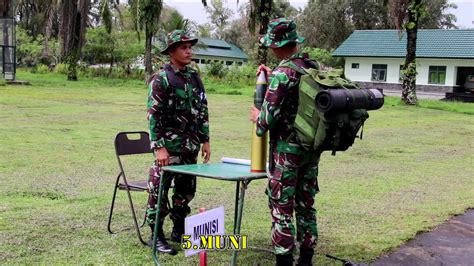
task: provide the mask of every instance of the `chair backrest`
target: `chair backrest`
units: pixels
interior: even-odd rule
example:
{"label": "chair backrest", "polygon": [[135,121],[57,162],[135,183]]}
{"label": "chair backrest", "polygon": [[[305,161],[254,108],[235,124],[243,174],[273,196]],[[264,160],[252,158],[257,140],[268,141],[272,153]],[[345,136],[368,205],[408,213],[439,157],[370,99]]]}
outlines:
{"label": "chair backrest", "polygon": [[138,131],[134,132],[121,132],[116,135],[115,142],[115,148],[117,156],[124,155],[139,154],[152,153],[152,148],[151,150],[150,144],[149,133],[142,131]]}

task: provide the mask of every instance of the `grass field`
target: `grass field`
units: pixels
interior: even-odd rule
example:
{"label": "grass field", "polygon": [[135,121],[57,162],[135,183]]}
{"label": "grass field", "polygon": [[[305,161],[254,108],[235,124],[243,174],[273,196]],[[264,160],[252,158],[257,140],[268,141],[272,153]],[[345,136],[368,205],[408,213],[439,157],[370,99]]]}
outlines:
{"label": "grass field", "polygon": [[[106,226],[113,186],[118,170],[113,147],[114,136],[119,131],[146,130],[145,112],[146,90],[143,82],[130,80],[82,79],[78,82],[66,82],[64,76],[51,74],[45,75],[20,72],[17,78],[30,81],[33,86],[1,86],[0,91],[0,259],[2,264],[92,264],[152,264],[151,250],[139,244],[133,230],[109,236]],[[429,230],[452,216],[474,206],[474,180],[472,172],[473,159],[474,105],[422,100],[418,107],[400,105],[397,98],[388,98],[383,109],[371,113],[364,129],[364,139],[356,142],[352,148],[335,156],[324,154],[320,164],[319,184],[321,191],[317,196],[318,222],[320,233],[317,263],[322,264],[336,264],[321,255],[327,253],[357,261],[369,262],[415,236],[417,232]],[[208,96],[210,109],[212,161],[217,162],[222,156],[248,158],[250,153],[251,124],[248,120],[248,111],[252,103],[252,86],[231,86],[208,80],[204,84],[213,91]],[[241,233],[249,234],[249,245],[270,248],[270,218],[266,197],[263,193],[266,184],[263,179],[251,183],[247,192]],[[234,183],[200,179],[198,183],[198,193],[191,205],[194,214],[199,207],[211,208],[223,205],[226,210],[226,230],[231,232],[233,215]],[[239,264],[272,265],[275,259],[268,253],[249,250],[241,252],[238,259]],[[151,154],[126,161],[131,173],[140,179],[144,178],[152,161]],[[124,193],[120,193],[115,228],[131,223]],[[160,256],[162,263],[181,265],[198,263],[198,257],[185,258],[181,251],[177,256]],[[231,252],[224,251],[208,253],[209,265],[229,264]],[[146,193],[135,193],[135,203],[144,207],[146,200]],[[167,219],[165,231],[170,232],[170,223]],[[243,95],[233,95],[236,91],[241,91]]]}

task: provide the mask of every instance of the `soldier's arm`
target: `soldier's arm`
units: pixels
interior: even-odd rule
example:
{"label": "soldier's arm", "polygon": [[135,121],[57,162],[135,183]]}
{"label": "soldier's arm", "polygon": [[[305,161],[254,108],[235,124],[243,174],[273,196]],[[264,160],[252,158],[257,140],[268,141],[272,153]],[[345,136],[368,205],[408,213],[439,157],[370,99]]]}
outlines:
{"label": "soldier's arm", "polygon": [[199,117],[198,122],[199,120],[199,125],[198,131],[200,143],[205,143],[209,142],[210,135],[209,134],[209,125],[208,104],[207,99],[203,86],[201,94],[199,95],[201,103],[201,107],[199,111]]}
{"label": "soldier's arm", "polygon": [[168,99],[167,90],[166,88],[169,86],[165,75],[166,74],[162,75],[161,74],[151,81],[148,86],[148,96],[147,113],[147,117],[149,121],[149,130],[150,134],[151,148],[155,150],[161,148],[165,147],[165,138],[164,117],[164,113]]}
{"label": "soldier's arm", "polygon": [[272,129],[278,120],[280,116],[281,104],[286,96],[287,92],[287,87],[289,83],[289,77],[285,73],[278,71],[274,71],[270,79],[270,84],[263,103],[259,116],[257,120],[257,135],[261,136],[268,130]]}

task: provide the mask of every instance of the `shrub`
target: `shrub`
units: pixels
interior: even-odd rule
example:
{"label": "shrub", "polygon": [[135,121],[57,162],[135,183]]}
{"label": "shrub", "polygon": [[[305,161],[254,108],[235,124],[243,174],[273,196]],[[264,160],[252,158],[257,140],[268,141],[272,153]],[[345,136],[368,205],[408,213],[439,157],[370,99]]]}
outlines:
{"label": "shrub", "polygon": [[247,85],[250,85],[255,84],[256,78],[255,72],[257,68],[254,64],[248,63],[241,66],[237,66],[239,65],[234,64],[229,68],[226,77],[226,82],[230,84],[243,83]]}
{"label": "shrub", "polygon": [[317,48],[305,47],[302,52],[306,52],[309,54],[310,58],[317,60],[318,62],[323,64],[323,65],[335,68],[343,68],[344,66],[344,62],[342,58],[338,57],[333,57],[332,54],[334,50],[335,49],[328,50]]}
{"label": "shrub", "polygon": [[67,74],[67,65],[63,63],[60,63],[56,65],[54,69],[54,72],[60,74]]}
{"label": "shrub", "polygon": [[41,74],[45,74],[49,72],[50,72],[49,67],[43,64],[38,64],[36,67],[36,73]]}
{"label": "shrub", "polygon": [[215,77],[222,78],[227,74],[228,70],[221,61],[212,61],[211,63],[206,66],[206,73],[211,76]]}

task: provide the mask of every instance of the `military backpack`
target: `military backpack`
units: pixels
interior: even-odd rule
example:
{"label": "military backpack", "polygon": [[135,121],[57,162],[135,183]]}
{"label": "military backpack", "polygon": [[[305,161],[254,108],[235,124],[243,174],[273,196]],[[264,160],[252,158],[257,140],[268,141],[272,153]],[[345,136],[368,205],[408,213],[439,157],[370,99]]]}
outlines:
{"label": "military backpack", "polygon": [[[296,118],[295,117],[294,128],[297,140],[304,149],[309,150],[315,150],[320,152],[327,151],[332,151],[332,155],[336,155],[336,151],[345,151],[352,145],[357,137],[362,138],[364,122],[370,117],[365,109],[357,109],[341,112],[322,112],[317,107],[317,97],[318,93],[329,90],[356,90],[360,89],[358,85],[342,77],[342,70],[321,71],[315,68],[304,69],[294,64],[290,63],[286,66],[293,69],[302,75],[300,80],[299,89],[299,101]],[[360,129],[360,137],[357,135]]]}

